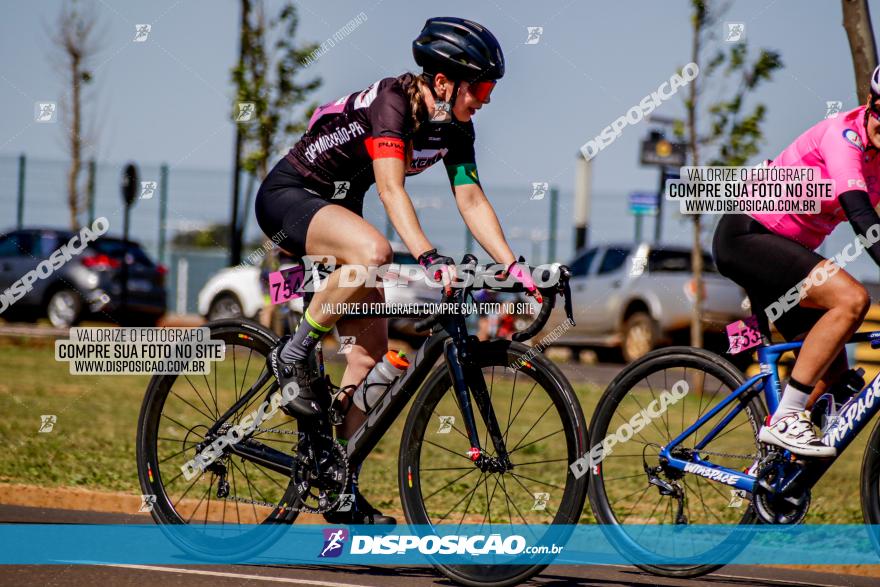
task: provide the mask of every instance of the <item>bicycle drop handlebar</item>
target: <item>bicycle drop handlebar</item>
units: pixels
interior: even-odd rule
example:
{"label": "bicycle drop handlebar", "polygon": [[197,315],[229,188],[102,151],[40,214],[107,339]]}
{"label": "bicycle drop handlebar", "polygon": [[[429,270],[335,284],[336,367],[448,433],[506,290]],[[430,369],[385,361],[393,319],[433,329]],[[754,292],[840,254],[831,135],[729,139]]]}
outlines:
{"label": "bicycle drop handlebar", "polygon": [[[552,284],[538,287],[543,299],[540,310],[534,320],[524,329],[513,334],[512,339],[519,342],[525,341],[533,337],[544,328],[555,306],[557,295],[563,295],[566,315],[572,326],[574,322],[569,281],[572,274],[567,266],[560,264],[552,264],[549,269],[544,269],[536,282]],[[522,284],[517,282],[509,286],[497,287],[486,284],[487,279],[491,281],[497,280],[497,270],[478,267],[476,256],[466,253],[457,269],[473,272],[474,278],[471,283],[482,283],[481,287],[475,288],[471,285],[453,288],[451,295],[443,294],[442,303],[454,302],[456,297],[463,299],[464,292],[474,289],[485,289],[499,292],[522,293],[526,291]],[[416,323],[415,327],[416,331],[424,331],[436,324],[443,314],[442,310]]]}

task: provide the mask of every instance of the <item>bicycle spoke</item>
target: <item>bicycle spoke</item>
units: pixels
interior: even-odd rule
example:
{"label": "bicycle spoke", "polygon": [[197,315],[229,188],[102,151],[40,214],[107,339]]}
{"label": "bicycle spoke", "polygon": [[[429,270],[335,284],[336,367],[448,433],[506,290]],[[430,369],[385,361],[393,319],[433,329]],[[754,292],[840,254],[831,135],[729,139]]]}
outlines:
{"label": "bicycle spoke", "polygon": [[480,470],[473,466],[467,473],[465,473],[448,483],[444,486],[425,497],[423,497],[423,501],[426,501],[438,493],[449,487],[454,483],[458,481],[473,472]]}
{"label": "bicycle spoke", "polygon": [[[518,475],[512,474],[513,478],[522,489],[529,495],[531,499],[534,499],[534,493],[529,490],[520,480]],[[551,517],[555,517],[555,515],[549,507],[545,505],[545,509],[541,511],[548,513]]]}
{"label": "bicycle spoke", "polygon": [[522,463],[516,463],[516,467],[520,467],[530,465],[539,464],[543,464],[557,462],[568,462],[568,458],[561,458],[557,459],[551,459],[540,461],[533,461]]}
{"label": "bicycle spoke", "polygon": [[518,445],[512,450],[508,451],[508,455],[512,454],[517,451],[521,450],[537,443],[550,437],[560,433],[560,432],[564,432],[564,428],[560,428],[560,429],[528,443],[528,444],[520,446]]}
{"label": "bicycle spoke", "polygon": [[537,380],[526,396],[515,414],[514,413],[513,419],[509,422],[504,434],[505,444],[507,443],[508,434],[512,426],[513,422],[518,416],[525,404],[528,400],[535,388],[538,384]]}
{"label": "bicycle spoke", "polygon": [[176,457],[187,451],[192,450],[188,447],[185,447],[179,451],[162,459],[156,462],[159,464],[161,464],[171,459],[172,458]]}
{"label": "bicycle spoke", "polygon": [[540,421],[553,406],[552,400],[548,406],[542,413],[516,445],[509,452],[513,453],[538,424]]}
{"label": "bicycle spoke", "polygon": [[520,479],[525,479],[537,483],[558,489],[564,491],[564,487],[556,485],[543,481],[538,480],[527,476],[518,474],[511,472],[510,474],[514,477]]}
{"label": "bicycle spoke", "polygon": [[[479,485],[479,479],[477,484],[469,493],[464,496],[457,502],[453,506],[439,521],[438,519],[438,523],[446,519],[451,512],[470,495],[474,494],[473,493]],[[481,471],[481,478],[483,474]]]}
{"label": "bicycle spoke", "polygon": [[441,449],[452,454],[464,459],[470,461],[470,459],[467,455],[463,455],[456,452],[427,439],[424,439],[423,442],[431,445]]}
{"label": "bicycle spoke", "polygon": [[173,395],[191,407],[199,413],[210,421],[214,421],[215,417],[205,413],[199,408],[194,405],[173,391],[168,395]]}
{"label": "bicycle spoke", "polygon": [[[187,375],[184,375],[184,379],[188,382],[190,386],[202,402],[206,409],[210,412],[212,411],[210,406],[204,399]],[[219,413],[215,408],[214,415],[215,418],[219,417]]]}
{"label": "bicycle spoke", "polygon": [[208,501],[206,507],[205,517],[202,525],[206,525],[210,510],[211,496],[213,488],[214,480],[216,476],[212,474],[210,485],[208,491]]}

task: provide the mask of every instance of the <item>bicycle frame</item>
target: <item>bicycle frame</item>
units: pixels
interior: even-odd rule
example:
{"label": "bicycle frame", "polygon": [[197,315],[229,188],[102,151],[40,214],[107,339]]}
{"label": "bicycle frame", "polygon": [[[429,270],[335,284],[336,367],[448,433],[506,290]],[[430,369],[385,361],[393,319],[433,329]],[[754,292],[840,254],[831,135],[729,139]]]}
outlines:
{"label": "bicycle frame", "polygon": [[[701,458],[698,451],[704,448],[741,412],[754,395],[762,390],[770,414],[777,409],[780,392],[780,379],[778,373],[778,359],[786,352],[798,349],[802,346],[802,341],[772,345],[763,345],[757,349],[761,372],[750,378],[659,451],[660,457],[665,460],[668,467],[687,473],[691,473],[753,493],[756,478],[746,473],[718,465]],[[822,441],[837,448],[837,456],[831,459],[810,459],[781,484],[784,488],[792,487],[794,483],[803,488],[812,487],[880,410],[880,374],[875,378],[856,395],[842,406],[836,420],[826,431]],[[736,401],[740,402],[695,445],[695,451],[690,461],[672,455],[683,441]],[[847,343],[870,342],[873,348],[880,348],[880,330],[854,334]],[[790,456],[789,451],[784,451],[784,456]]]}
{"label": "bicycle frame", "polygon": [[[439,358],[443,356],[450,373],[456,398],[471,446],[469,457],[479,465],[478,459],[483,455],[471,401],[472,396],[494,445],[495,454],[506,463],[507,453],[502,433],[491,406],[487,389],[480,369],[473,360],[474,354],[472,347],[477,341],[476,337],[467,333],[465,317],[459,314],[448,314],[439,319],[440,328],[435,326],[432,333],[416,353],[407,371],[393,383],[383,395],[379,403],[368,412],[366,421],[348,440],[347,451],[350,462],[354,465],[361,463],[375,447],[427,378]],[[293,457],[250,438],[227,447],[231,453],[281,473],[289,473],[293,465]],[[248,403],[269,380],[265,373],[211,428],[210,433],[216,433],[227,419]],[[274,382],[269,390],[269,395],[278,385]],[[323,363],[319,357],[319,366],[323,372]]]}

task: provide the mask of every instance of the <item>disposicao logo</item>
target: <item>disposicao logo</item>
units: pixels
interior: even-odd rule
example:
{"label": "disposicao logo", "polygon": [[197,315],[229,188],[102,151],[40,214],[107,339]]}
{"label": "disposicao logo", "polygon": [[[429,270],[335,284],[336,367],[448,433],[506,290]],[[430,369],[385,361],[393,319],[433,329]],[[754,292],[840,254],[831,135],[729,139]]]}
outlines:
{"label": "disposicao logo", "polygon": [[320,558],[328,558],[339,557],[343,551],[343,546],[349,535],[347,530],[343,529],[337,529],[330,528],[323,529],[324,541],[323,547],[318,556]]}

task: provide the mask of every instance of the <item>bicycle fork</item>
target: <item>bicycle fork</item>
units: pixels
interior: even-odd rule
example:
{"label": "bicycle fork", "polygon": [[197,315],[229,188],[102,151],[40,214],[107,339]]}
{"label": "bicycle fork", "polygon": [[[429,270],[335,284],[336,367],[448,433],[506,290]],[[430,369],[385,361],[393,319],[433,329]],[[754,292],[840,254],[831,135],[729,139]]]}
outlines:
{"label": "bicycle fork", "polygon": [[[456,344],[454,338],[446,339],[444,346],[444,358],[452,380],[456,401],[463,417],[470,448],[467,455],[481,470],[502,473],[512,468],[501,431],[491,403],[491,399],[482,372],[474,357],[474,348],[478,338],[466,335],[460,344]],[[496,456],[490,457],[481,445],[476,423],[471,396],[473,397],[494,447]]]}

